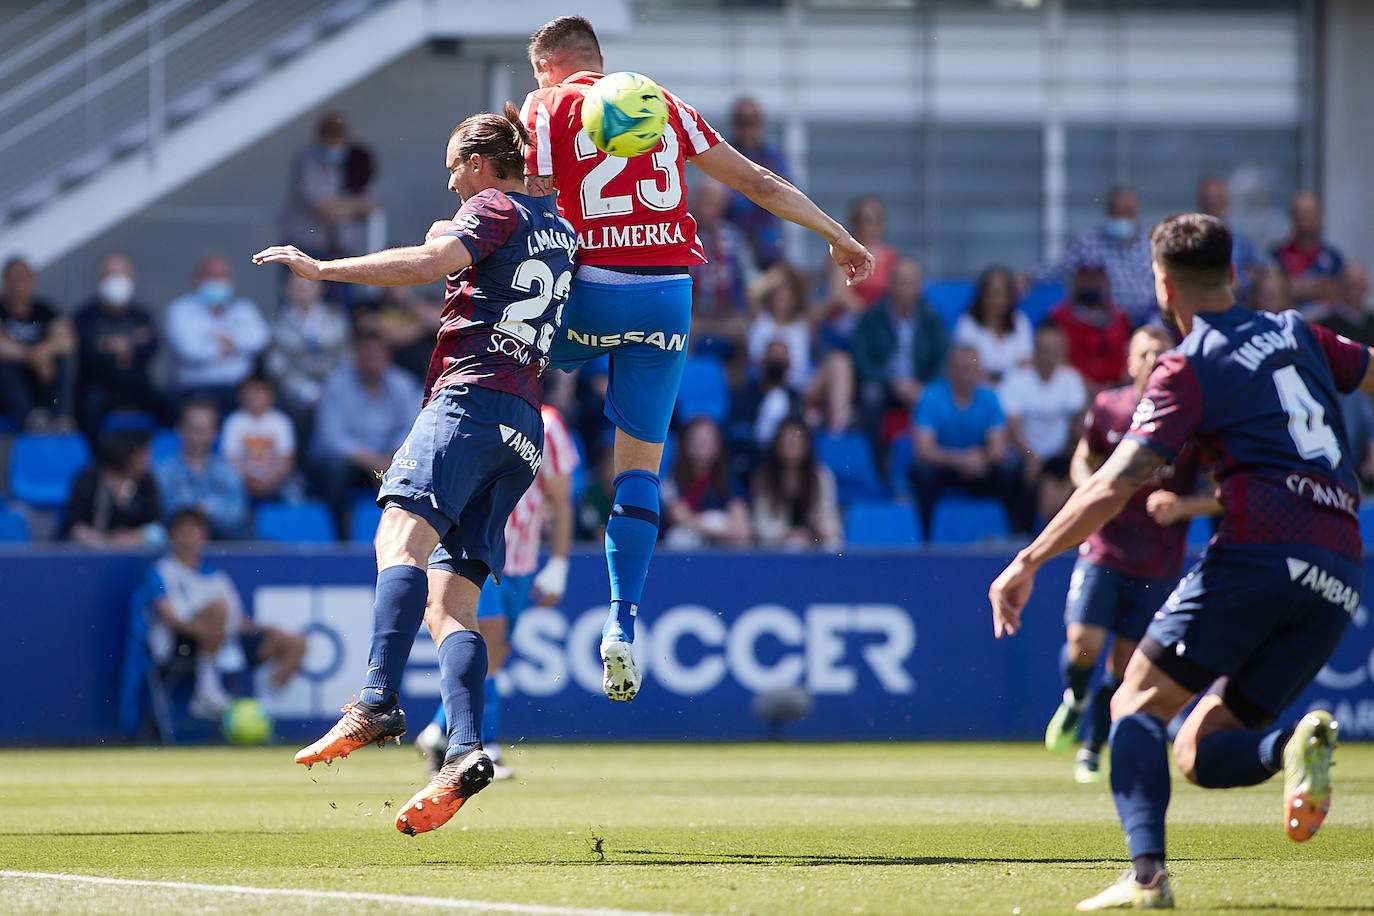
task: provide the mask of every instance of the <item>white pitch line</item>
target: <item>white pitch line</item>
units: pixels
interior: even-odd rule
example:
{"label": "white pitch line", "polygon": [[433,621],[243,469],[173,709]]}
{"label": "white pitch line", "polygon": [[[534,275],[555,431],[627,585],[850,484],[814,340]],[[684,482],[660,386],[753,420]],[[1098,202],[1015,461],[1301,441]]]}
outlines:
{"label": "white pitch line", "polygon": [[530,916],[678,916],[667,912],[635,911],[616,909],[594,909],[545,905],[358,892],[278,888],[158,881],[69,874],[0,870],[0,878],[28,879],[42,881],[152,888],[266,897],[297,897],[425,906],[446,909],[526,914]]}

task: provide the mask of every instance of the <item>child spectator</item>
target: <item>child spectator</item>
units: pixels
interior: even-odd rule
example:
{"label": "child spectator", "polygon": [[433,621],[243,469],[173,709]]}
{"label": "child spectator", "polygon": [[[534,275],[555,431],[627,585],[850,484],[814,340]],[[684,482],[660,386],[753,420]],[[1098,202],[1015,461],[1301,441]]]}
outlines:
{"label": "child spectator", "polygon": [[753,477],[751,488],[756,538],[759,546],[792,549],[821,548],[834,551],[844,546],[835,480],[831,471],[816,459],[809,427],[799,419],[787,419],[779,425],[768,450]]}
{"label": "child spectator", "polygon": [[98,443],[96,463],[82,472],[75,480],[63,516],[62,536],[88,547],[134,548],[160,545],[164,540],[158,491],[150,472],[150,434],[141,430],[114,430],[104,435]]}
{"label": "child spectator", "polygon": [[255,501],[300,497],[300,486],[295,482],[296,460],[296,442],[293,424],[287,414],[275,407],[275,387],[271,380],[263,376],[252,376],[244,382],[239,391],[240,409],[226,417],[221,437],[223,455],[233,465],[243,482],[249,498]]}
{"label": "child spectator", "polygon": [[662,502],[666,508],[667,528],[664,545],[676,549],[692,549],[706,547],[747,547],[752,539],[752,527],[747,503],[731,480],[729,462],[724,435],[719,425],[709,417],[699,416],[688,423],[680,436],[680,442],[671,475],[665,481]]}
{"label": "child spectator", "polygon": [[1119,384],[1125,376],[1127,347],[1131,333],[1130,319],[1125,312],[1111,300],[1106,271],[1098,265],[1084,265],[1075,270],[1066,300],[1053,308],[1047,320],[1061,329],[1067,342],[1067,361],[1092,389],[1092,393]]}
{"label": "child spectator", "polygon": [[959,316],[953,334],[954,343],[973,348],[986,379],[994,383],[1012,369],[1029,363],[1033,347],[1031,324],[1025,314],[1016,307],[1015,280],[1010,271],[1002,267],[992,267],[983,271],[977,281],[974,295],[967,311]]}

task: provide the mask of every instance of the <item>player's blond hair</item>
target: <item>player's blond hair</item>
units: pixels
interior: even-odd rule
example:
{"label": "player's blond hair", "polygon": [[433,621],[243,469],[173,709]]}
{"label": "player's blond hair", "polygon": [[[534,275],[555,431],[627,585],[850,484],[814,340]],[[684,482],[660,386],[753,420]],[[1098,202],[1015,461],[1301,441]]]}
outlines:
{"label": "player's blond hair", "polygon": [[504,106],[502,115],[483,113],[470,116],[453,129],[450,136],[450,144],[457,138],[459,159],[465,159],[474,153],[491,162],[498,179],[519,178],[524,174],[524,151],[530,141],[528,132],[520,119],[518,109],[508,100]]}

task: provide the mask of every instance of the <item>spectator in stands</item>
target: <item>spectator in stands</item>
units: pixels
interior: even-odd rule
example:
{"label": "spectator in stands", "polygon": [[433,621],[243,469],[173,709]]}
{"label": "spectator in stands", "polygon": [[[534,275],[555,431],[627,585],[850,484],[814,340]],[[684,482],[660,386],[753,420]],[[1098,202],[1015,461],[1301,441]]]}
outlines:
{"label": "spectator in stands", "polygon": [[145,430],[123,429],[103,434],[97,446],[95,463],[75,478],[63,515],[62,536],[89,547],[135,548],[147,545],[160,546],[166,538],[161,523],[161,508],[157,487],[150,472],[151,437]]}
{"label": "spectator in stands", "polygon": [[1067,343],[1067,361],[1082,377],[1093,393],[1120,384],[1125,376],[1127,349],[1131,332],[1130,321],[1123,310],[1112,301],[1108,277],[1104,269],[1096,265],[1083,265],[1076,270],[1064,301],[1050,311],[1047,321],[1062,330]]}
{"label": "spectator in stands", "polygon": [[769,448],[753,476],[751,487],[756,540],[759,546],[792,549],[809,549],[817,547],[833,551],[843,547],[843,534],[834,476],[815,456],[810,428],[800,419],[787,419],[778,426]]}
{"label": "spectator in stands", "polygon": [[874,255],[875,265],[871,275],[859,283],[849,286],[842,270],[827,262],[824,272],[823,294],[817,306],[822,321],[820,345],[827,350],[834,348],[848,349],[850,337],[860,315],[887,294],[893,269],[899,257],[894,247],[885,240],[887,219],[885,206],[877,196],[864,196],[855,200],[851,207],[849,224],[853,234]]}
{"label": "spectator in stands", "polygon": [[752,524],[747,503],[731,479],[730,460],[722,428],[710,417],[700,416],[689,422],[680,434],[680,442],[670,475],[665,479],[662,499],[667,523],[664,540],[666,546],[676,549],[693,549],[707,547],[746,547],[752,542]]}
{"label": "spectator in stands", "polygon": [[1321,318],[1320,323],[1329,329],[1350,339],[1366,345],[1374,345],[1374,300],[1370,296],[1371,287],[1369,272],[1365,265],[1354,261],[1347,261],[1341,275],[1341,296],[1327,315]]}
{"label": "spectator in stands", "polygon": [[1259,271],[1256,275],[1245,304],[1252,309],[1277,313],[1293,307],[1289,278],[1280,267],[1272,265]]}
{"label": "spectator in stands", "polygon": [[390,347],[379,334],[362,331],[354,338],[354,362],[337,370],[327,379],[316,415],[311,466],[314,487],[333,513],[340,539],[347,537],[351,512],[350,490],[359,488],[376,493],[379,476],[389,468],[395,451],[401,445],[421,404],[421,390],[415,378],[392,363]]}
{"label": "spectator in stands", "polygon": [[577,508],[577,519],[578,539],[604,543],[605,526],[613,507],[615,489],[614,485],[615,469],[612,448],[602,449],[594,465],[594,476],[579,498]]}
{"label": "spectator in stands", "polygon": [[[1248,237],[1230,225],[1233,241],[1232,263],[1236,273],[1235,292],[1238,299],[1243,300],[1259,271],[1266,265],[1267,261],[1257,245]],[[1197,188],[1197,207],[1198,211],[1229,222],[1230,204],[1230,192],[1226,179],[1213,175],[1205,175],[1199,180]]]}
{"label": "spectator in stands", "polygon": [[149,310],[134,299],[135,275],[132,260],[121,252],[112,252],[102,257],[97,270],[97,287],[95,296],[76,312],[74,323],[79,346],[79,413],[82,425],[90,437],[96,437],[106,416],[113,412],[130,411],[146,413],[159,425],[171,421],[166,400],[152,383],[149,367],[159,345],[156,326]]}
{"label": "spectator in stands", "polygon": [[758,269],[747,238],[739,227],[725,218],[732,190],[704,176],[692,185],[692,212],[697,224],[698,236],[708,260],[691,268],[693,297],[691,326],[693,351],[698,354],[716,356],[724,362],[737,364],[743,352],[749,321],[749,298],[747,290]]}
{"label": "spectator in stands", "polygon": [[958,343],[950,349],[945,376],[929,385],[917,408],[913,423],[914,462],[911,473],[923,530],[930,536],[934,508],[947,490],[957,487],[973,495],[998,498],[1006,509],[1013,532],[1029,532],[1033,521],[1030,501],[1009,458],[1005,417],[995,391],[982,383],[983,375],[976,349]]}
{"label": "spectator in stands", "polygon": [[1008,269],[994,266],[984,270],[978,278],[970,305],[957,319],[953,335],[953,342],[976,350],[985,377],[995,383],[1011,370],[1029,363],[1033,347],[1032,327],[1027,317],[1016,305],[1015,279]]}
{"label": "spectator in stands", "polygon": [[339,307],[325,301],[322,296],[323,284],[288,273],[284,282],[284,304],[271,327],[271,341],[265,364],[268,373],[276,382],[283,408],[295,418],[311,415],[319,400],[325,379],[347,360],[351,330],[347,318]]}
{"label": "spectator in stands", "polygon": [[758,366],[757,378],[734,394],[732,401],[734,420],[732,428],[747,426],[751,431],[755,447],[761,450],[771,443],[778,427],[785,419],[802,417],[804,410],[803,397],[789,385],[790,365],[790,352],[784,340],[776,339],[767,344]]}
{"label": "spectator in stands", "polygon": [[269,344],[270,330],[257,305],[244,298],[235,298],[233,272],[227,259],[219,255],[209,255],[201,260],[194,273],[192,289],[170,302],[165,317],[165,336],[173,357],[173,382],[180,399],[209,398],[222,413],[233,408],[239,385],[252,373],[256,358]]}
{"label": "spectator in stands", "polygon": [[1086,263],[1105,267],[1114,299],[1127,313],[1134,327],[1155,320],[1157,313],[1148,232],[1143,231],[1139,219],[1139,202],[1135,190],[1118,185],[1109,191],[1106,202],[1106,219],[1097,227],[1076,237],[1060,262],[1042,267],[1032,274],[1036,281],[1051,280],[1066,284],[1078,268]]}
{"label": "spectator in stands", "polygon": [[[783,235],[781,219],[753,202],[740,192],[731,191],[729,195],[727,218],[744,232],[750,245],[754,262],[765,270],[783,259]],[[780,148],[766,140],[765,117],[757,101],[749,97],[741,97],[735,102],[731,119],[732,128],[731,143],[745,157],[790,181],[790,169]]]}
{"label": "spectator in stands", "polygon": [[1055,324],[1048,323],[1037,329],[1032,365],[1013,370],[1004,377],[997,392],[1006,420],[1007,432],[1013,452],[1021,461],[1024,483],[1034,497],[1036,510],[1041,518],[1052,518],[1074,489],[1069,474],[1071,456],[1076,443],[1083,413],[1088,403],[1088,392],[1078,371],[1066,363],[1066,341],[1064,332]]}
{"label": "spectator in stands", "polygon": [[34,296],[35,274],[27,261],[20,257],[10,257],[3,266],[3,286],[0,290],[0,408],[25,429],[31,431],[75,429],[74,411],[76,337],[70,321],[47,300]]}
{"label": "spectator in stands", "polygon": [[1270,255],[1278,263],[1289,278],[1291,297],[1297,308],[1310,318],[1319,319],[1340,297],[1340,278],[1344,262],[1342,254],[1322,239],[1322,207],[1315,194],[1299,190],[1290,200],[1290,214],[1291,234],[1289,239],[1271,250]]}
{"label": "spectator in stands", "polygon": [[393,362],[419,379],[426,376],[437,333],[442,323],[442,314],[445,306],[442,297],[436,299],[416,287],[389,287],[382,290],[375,305],[354,311],[357,329],[381,335],[391,349]]}
{"label": "spectator in stands", "polygon": [[[888,294],[862,316],[855,330],[851,345],[857,382],[858,401],[865,425],[877,442],[884,443],[890,440],[890,434],[907,427],[911,414],[925,389],[942,372],[949,345],[949,336],[940,314],[924,300],[922,269],[916,261],[902,258],[894,267]],[[890,423],[884,421],[885,416],[897,417]]]}
{"label": "spectator in stands", "polygon": [[246,379],[239,391],[240,408],[226,418],[221,436],[223,455],[235,469],[243,483],[248,496],[254,502],[282,499],[298,499],[303,495],[296,476],[296,443],[294,427],[288,415],[275,406],[276,388],[271,379],[259,374]]}
{"label": "spectator in stands", "polygon": [[307,647],[305,634],[287,632],[271,626],[258,626],[244,613],[236,588],[226,574],[204,563],[204,550],[211,533],[211,523],[202,512],[190,506],[175,512],[169,521],[169,551],[151,567],[143,590],[150,627],[149,648],[155,662],[164,666],[176,655],[195,657],[195,680],[189,711],[197,717],[217,720],[232,700],[222,675],[260,664],[270,665],[269,684],[279,690],[297,674]]}
{"label": "spectator in stands", "polygon": [[183,405],[176,429],[180,444],[180,451],[166,459],[154,469],[164,512],[170,517],[190,506],[205,514],[215,539],[242,539],[248,536],[248,504],[243,483],[232,465],[214,450],[219,431],[219,411],[214,402],[203,398],[192,398]]}
{"label": "spectator in stands", "polygon": [[367,148],[354,142],[349,125],[341,112],[326,112],[317,123],[315,142],[298,153],[293,161],[282,230],[285,241],[318,258],[329,259],[357,255],[367,250],[366,220],[376,207],[371,191],[375,170],[373,157]]}

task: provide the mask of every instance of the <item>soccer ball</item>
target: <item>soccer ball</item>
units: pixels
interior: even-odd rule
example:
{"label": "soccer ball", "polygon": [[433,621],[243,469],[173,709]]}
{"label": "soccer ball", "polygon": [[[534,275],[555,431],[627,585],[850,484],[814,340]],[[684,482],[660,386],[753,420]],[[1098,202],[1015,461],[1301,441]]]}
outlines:
{"label": "soccer ball", "polygon": [[649,78],[637,73],[622,71],[604,76],[586,90],[581,109],[583,127],[596,147],[609,155],[626,158],[651,152],[660,142],[667,121],[667,107],[661,89]]}
{"label": "soccer ball", "polygon": [[224,736],[231,744],[243,746],[264,744],[271,736],[273,731],[273,720],[258,700],[250,698],[239,698],[230,704],[223,715],[221,726]]}

